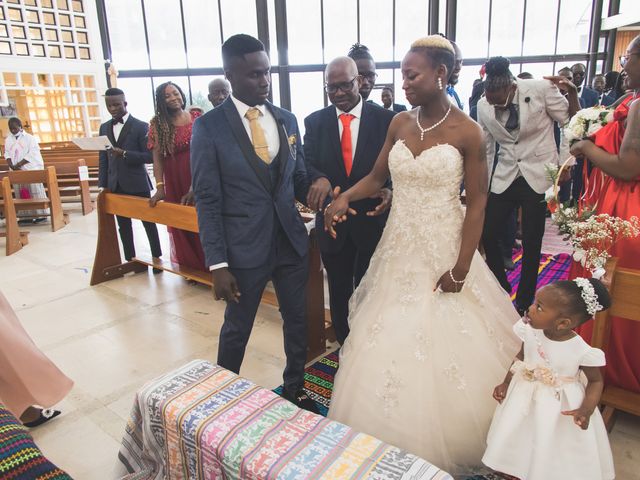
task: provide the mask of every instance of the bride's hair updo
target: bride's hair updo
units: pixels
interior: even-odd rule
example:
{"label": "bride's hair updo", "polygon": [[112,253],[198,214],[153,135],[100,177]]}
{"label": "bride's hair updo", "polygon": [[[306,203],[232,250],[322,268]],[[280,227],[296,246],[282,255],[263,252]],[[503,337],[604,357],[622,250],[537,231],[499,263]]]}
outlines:
{"label": "bride's hair updo", "polygon": [[493,92],[509,86],[516,80],[509,68],[510,64],[510,60],[504,57],[497,56],[491,58],[486,62],[485,67],[486,78],[485,81],[485,91]]}
{"label": "bride's hair updo", "polygon": [[415,40],[411,45],[410,52],[421,53],[426,55],[431,62],[434,68],[442,64],[446,66],[448,74],[452,71],[455,59],[455,51],[449,40],[439,35],[432,35]]}

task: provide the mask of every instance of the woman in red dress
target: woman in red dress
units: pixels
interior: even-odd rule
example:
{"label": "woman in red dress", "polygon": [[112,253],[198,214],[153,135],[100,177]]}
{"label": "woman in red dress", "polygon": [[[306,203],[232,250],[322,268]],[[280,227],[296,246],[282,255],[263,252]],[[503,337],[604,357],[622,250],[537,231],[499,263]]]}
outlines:
{"label": "woman in red dress", "polygon": [[[187,205],[193,205],[193,193],[191,189],[190,144],[193,121],[202,114],[196,111],[188,112],[184,110],[186,98],[179,86],[171,82],[165,82],[156,89],[156,113],[150,124],[148,147],[153,153],[154,176],[157,190],[149,202],[152,207],[160,200]],[[206,270],[204,255],[198,234],[174,228],[168,226],[171,248],[171,261],[177,264],[199,270]]]}
{"label": "woman in red dress", "polygon": [[[591,161],[594,166],[585,195],[585,200],[596,207],[596,214],[607,214],[624,219],[640,216],[640,101],[637,100],[640,87],[640,35],[628,45],[625,55],[621,56],[621,63],[627,74],[627,86],[635,92],[627,98],[616,108],[614,120],[596,133],[591,141],[585,140],[575,143],[571,150],[572,155],[582,155]],[[640,354],[637,349],[640,342],[640,323],[617,317],[613,321],[607,364],[606,377],[607,383],[640,393]],[[618,257],[618,266],[640,270],[640,236],[632,239],[621,239],[614,244],[610,252],[613,257]],[[589,342],[591,336],[594,322],[590,322],[578,332]],[[572,270],[572,276],[589,276],[588,272],[580,271],[575,266]]]}

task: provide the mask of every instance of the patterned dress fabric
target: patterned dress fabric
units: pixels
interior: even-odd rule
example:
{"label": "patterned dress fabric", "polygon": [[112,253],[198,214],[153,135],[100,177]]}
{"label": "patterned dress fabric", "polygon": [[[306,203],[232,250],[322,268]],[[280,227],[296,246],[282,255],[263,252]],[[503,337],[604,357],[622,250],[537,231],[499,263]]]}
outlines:
{"label": "patterned dress fabric", "polygon": [[511,328],[519,317],[508,296],[476,251],[462,293],[440,293],[434,290],[437,280],[455,264],[460,246],[464,211],[459,199],[459,188],[463,175],[463,158],[456,148],[448,144],[438,145],[423,151],[416,158],[402,141],[397,141],[389,155],[389,166],[394,184],[393,205],[382,237],[365,276],[351,298],[349,324],[351,331],[340,353],[340,366],[336,376],[328,417],[422,457],[454,475],[470,474],[482,470],[481,458],[486,445],[486,436],[496,404],[492,397],[493,387],[501,382],[518,349],[518,341]]}
{"label": "patterned dress fabric", "polygon": [[5,480],[73,480],[70,476],[50,462],[37,447],[28,431],[4,406],[0,403],[0,479]]}
{"label": "patterned dress fabric", "polygon": [[181,368],[151,382],[138,392],[119,455],[118,473],[123,480],[198,479],[303,479],[452,480],[449,475],[422,459],[370,436],[362,434],[344,425],[298,408],[281,397],[229,371],[201,360],[195,360]]}

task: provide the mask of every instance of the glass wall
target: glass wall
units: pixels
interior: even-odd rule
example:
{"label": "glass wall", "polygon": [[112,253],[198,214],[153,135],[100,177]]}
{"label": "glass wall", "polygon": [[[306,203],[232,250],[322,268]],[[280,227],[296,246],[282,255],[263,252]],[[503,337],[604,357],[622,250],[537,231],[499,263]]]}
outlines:
{"label": "glass wall", "polygon": [[[554,73],[559,67],[579,61],[587,63],[593,0],[239,0],[98,0],[105,8],[112,60],[121,73],[122,85],[134,89],[142,111],[150,113],[149,98],[153,103],[153,94],[138,95],[138,88],[157,86],[161,80],[172,79],[184,87],[188,100],[208,109],[207,85],[211,79],[222,75],[221,45],[224,39],[241,32],[260,37],[268,46],[273,69],[272,97],[275,103],[292,110],[300,120],[315,109],[323,108],[327,101],[323,89],[323,66],[333,58],[346,54],[355,42],[368,45],[378,65],[379,75],[372,99],[379,103],[381,86],[393,87],[397,103],[406,103],[402,89],[400,62],[413,41],[429,33],[429,2],[438,1],[439,17],[432,27],[443,33],[447,22],[447,5],[456,7],[455,38],[464,55],[464,66],[456,89],[466,105],[480,67],[489,56],[502,55],[512,59],[514,75],[527,70],[537,78]],[[288,63],[281,63],[277,49],[278,41],[286,48]],[[636,3],[622,0],[621,5],[628,9]],[[281,91],[280,84],[290,86]]]}

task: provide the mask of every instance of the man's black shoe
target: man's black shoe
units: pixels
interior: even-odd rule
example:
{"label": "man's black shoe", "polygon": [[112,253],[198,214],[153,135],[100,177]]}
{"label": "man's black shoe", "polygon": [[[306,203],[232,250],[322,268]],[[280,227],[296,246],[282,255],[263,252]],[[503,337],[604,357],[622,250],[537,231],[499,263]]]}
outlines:
{"label": "man's black shoe", "polygon": [[314,413],[318,414],[319,412],[315,403],[311,398],[309,398],[304,389],[300,388],[300,389],[293,393],[287,390],[283,390],[282,397],[291,402],[300,408]]}
{"label": "man's black shoe", "polygon": [[504,257],[503,259],[504,267],[506,270],[511,271],[515,269],[515,265],[511,257]]}

